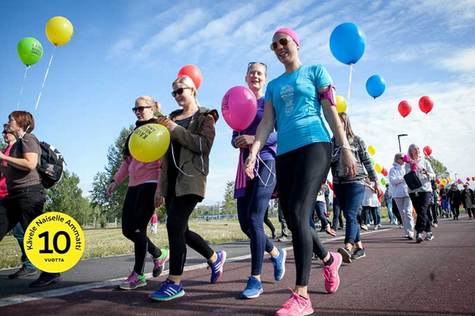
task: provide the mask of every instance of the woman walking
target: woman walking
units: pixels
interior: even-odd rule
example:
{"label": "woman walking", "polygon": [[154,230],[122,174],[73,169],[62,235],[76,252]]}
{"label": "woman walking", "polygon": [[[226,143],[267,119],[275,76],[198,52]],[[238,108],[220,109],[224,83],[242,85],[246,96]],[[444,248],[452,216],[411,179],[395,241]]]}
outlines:
{"label": "woman walking", "polygon": [[[135,262],[133,270],[129,277],[118,286],[124,290],[130,290],[147,285],[144,274],[145,258],[148,251],[152,256],[154,265],[152,275],[157,278],[161,273],[164,265],[168,258],[168,250],[157,248],[147,236],[147,226],[155,210],[159,205],[159,199],[161,195],[158,187],[158,183],[160,175],[160,162],[156,161],[147,163],[139,162],[131,156],[128,146],[129,135],[124,147],[124,158],[119,168],[108,187],[108,194],[111,195],[122,182],[128,177],[128,187],[122,210],[122,229],[123,235],[134,243]],[[146,124],[158,123],[158,119],[154,117],[154,113],[160,110],[159,103],[149,96],[141,96],[136,99],[135,104],[132,110],[136,116],[137,120],[135,124],[135,129]]]}
{"label": "woman walking", "polygon": [[325,181],[330,167],[331,150],[330,137],[323,120],[322,111],[339,144],[344,147],[342,156],[343,170],[347,173],[354,174],[354,160],[335,107],[335,97],[331,78],[322,65],[302,65],[299,55],[300,41],[298,35],[290,28],[280,28],[274,33],[271,48],[286,70],[283,74],[269,83],[266,92],[264,114],[246,162],[246,174],[253,179],[258,152],[264,147],[269,135],[274,129],[274,122],[277,126],[278,140],[276,167],[279,198],[285,218],[291,230],[296,269],[296,282],[290,297],[277,312],[276,315],[309,315],[314,312],[307,288],[313,253],[313,249],[323,262],[323,273],[327,292],[332,293],[338,289],[340,282],[338,271],[342,260],[340,254],[328,252],[319,239],[318,233],[309,227],[309,220],[320,185]]}

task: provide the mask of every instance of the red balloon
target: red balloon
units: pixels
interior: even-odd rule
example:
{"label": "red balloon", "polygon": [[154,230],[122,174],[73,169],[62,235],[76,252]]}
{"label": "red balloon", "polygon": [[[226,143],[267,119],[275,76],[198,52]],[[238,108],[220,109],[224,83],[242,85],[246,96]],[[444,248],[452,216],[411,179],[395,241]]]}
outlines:
{"label": "red balloon", "polygon": [[400,102],[398,106],[398,110],[401,116],[404,117],[408,116],[410,113],[412,109],[412,108],[409,103],[405,100],[404,100]]}
{"label": "red balloon", "polygon": [[387,177],[388,175],[388,171],[383,167],[382,171],[381,172],[383,176]]}
{"label": "red balloon", "polygon": [[428,96],[424,96],[419,99],[419,104],[420,110],[426,114],[427,114],[432,110],[433,106],[433,102]]}
{"label": "red balloon", "polygon": [[431,155],[432,151],[431,147],[429,146],[425,146],[423,149],[424,154],[428,157]]}
{"label": "red balloon", "polygon": [[200,70],[197,66],[190,64],[188,64],[184,66],[179,70],[177,77],[182,77],[186,76],[190,77],[195,85],[195,86],[197,90],[200,86],[202,81],[202,75]]}
{"label": "red balloon", "polygon": [[440,179],[437,178],[435,181],[437,185],[438,183],[438,186],[441,182]]}

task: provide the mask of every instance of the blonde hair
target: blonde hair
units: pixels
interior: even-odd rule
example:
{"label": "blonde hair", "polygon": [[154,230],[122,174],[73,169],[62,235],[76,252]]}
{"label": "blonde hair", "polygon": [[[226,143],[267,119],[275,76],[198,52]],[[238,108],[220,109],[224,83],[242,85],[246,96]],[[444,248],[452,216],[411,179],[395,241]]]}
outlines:
{"label": "blonde hair", "polygon": [[348,117],[347,113],[343,112],[342,112],[338,114],[341,119],[342,119],[344,123],[344,127],[347,138],[350,143],[351,143],[355,136],[355,135],[352,129],[349,117]]}
{"label": "blonde hair", "polygon": [[195,100],[196,98],[197,90],[195,85],[193,81],[190,77],[186,76],[181,76],[183,77],[179,77],[173,81],[172,86],[173,86],[178,83],[181,83],[192,89],[193,95],[195,96]]}
{"label": "blonde hair", "polygon": [[142,101],[146,103],[148,105],[152,107],[154,113],[155,112],[160,112],[160,107],[161,107],[159,102],[155,101],[153,97],[149,96],[139,96],[135,101],[135,103]]}

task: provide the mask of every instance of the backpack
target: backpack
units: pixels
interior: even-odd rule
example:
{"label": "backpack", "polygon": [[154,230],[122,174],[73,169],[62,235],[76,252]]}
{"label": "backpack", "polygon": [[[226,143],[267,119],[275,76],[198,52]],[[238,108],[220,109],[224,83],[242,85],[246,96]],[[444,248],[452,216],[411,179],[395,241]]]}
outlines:
{"label": "backpack", "polygon": [[[64,167],[64,160],[62,154],[53,146],[43,141],[39,141],[41,152],[38,162],[37,170],[40,176],[43,187],[47,189],[52,187],[61,179]],[[21,138],[19,140],[20,146],[22,146]]]}
{"label": "backpack", "polygon": [[41,151],[41,155],[37,169],[40,176],[42,184],[45,189],[50,188],[56,184],[61,179],[63,171],[64,165],[64,160],[62,154],[53,146],[45,142],[41,141],[40,143]]}

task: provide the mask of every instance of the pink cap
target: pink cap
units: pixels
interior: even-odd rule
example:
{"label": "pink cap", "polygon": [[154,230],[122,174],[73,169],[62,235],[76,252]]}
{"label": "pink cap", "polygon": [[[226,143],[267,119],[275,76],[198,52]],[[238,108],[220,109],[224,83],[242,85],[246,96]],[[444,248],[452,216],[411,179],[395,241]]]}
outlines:
{"label": "pink cap", "polygon": [[289,28],[283,27],[275,31],[274,36],[278,33],[282,33],[287,35],[290,36],[297,45],[298,46],[300,47],[300,41],[298,36],[296,32]]}

